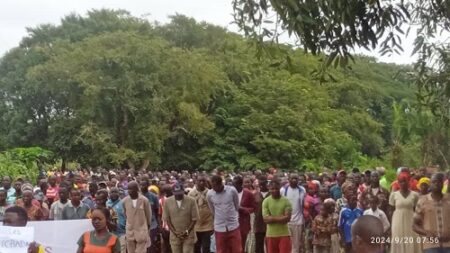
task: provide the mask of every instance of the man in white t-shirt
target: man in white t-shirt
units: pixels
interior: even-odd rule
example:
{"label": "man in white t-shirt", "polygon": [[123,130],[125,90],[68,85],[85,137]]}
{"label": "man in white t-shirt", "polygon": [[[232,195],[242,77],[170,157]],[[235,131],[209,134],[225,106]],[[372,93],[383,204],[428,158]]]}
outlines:
{"label": "man in white t-shirt", "polygon": [[295,173],[291,173],[289,176],[289,185],[284,186],[280,190],[281,195],[286,197],[290,202],[292,206],[292,210],[291,219],[288,225],[291,238],[292,248],[292,253],[298,253],[301,251],[302,233],[303,221],[304,223],[303,214],[304,200],[306,195],[306,191],[303,187],[299,185],[299,175]]}

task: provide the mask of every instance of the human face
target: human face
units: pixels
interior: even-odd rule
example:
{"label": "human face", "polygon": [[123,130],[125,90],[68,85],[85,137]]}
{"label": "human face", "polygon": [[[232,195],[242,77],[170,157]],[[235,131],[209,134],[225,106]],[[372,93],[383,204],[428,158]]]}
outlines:
{"label": "human face", "polygon": [[4,188],[4,189],[8,190],[11,186],[11,181],[10,177],[6,176],[3,178],[2,184]]}
{"label": "human face", "polygon": [[270,193],[273,198],[279,198],[280,196],[280,191],[279,187],[275,184],[271,183],[273,184],[270,184],[269,189]]}
{"label": "human face", "polygon": [[111,200],[111,201],[115,201],[119,199],[120,193],[118,188],[114,188],[110,190],[109,196]]}
{"label": "human face", "polygon": [[356,189],[352,186],[348,186],[343,193],[345,198],[349,199],[350,196],[354,194],[355,191],[353,190]]}
{"label": "human face", "polygon": [[371,176],[371,183],[375,185],[378,185],[379,183],[379,177],[378,173],[372,173]]}
{"label": "human face", "polygon": [[98,231],[102,231],[106,229],[107,221],[106,223],[106,218],[103,212],[99,210],[94,210],[92,213],[92,224],[95,230]]}
{"label": "human face", "polygon": [[354,183],[359,186],[361,183],[361,175],[359,173],[355,173],[353,177],[354,177]]}
{"label": "human face", "polygon": [[141,192],[144,193],[148,192],[148,190],[149,184],[147,180],[142,180],[140,183]]}
{"label": "human face", "polygon": [[298,187],[299,181],[299,176],[296,174],[291,174],[289,178],[289,183],[292,188],[294,188]]}
{"label": "human face", "polygon": [[235,177],[233,180],[233,185],[239,193],[240,192],[243,190],[243,181],[241,177]]}
{"label": "human face", "polygon": [[77,175],[77,176],[74,177],[74,183],[78,185],[78,184],[82,184],[82,178],[81,177]]}
{"label": "human face", "polygon": [[50,178],[49,176],[48,182],[51,187],[55,187],[56,185],[56,177],[55,176],[51,176]]}
{"label": "human face", "polygon": [[341,174],[337,175],[337,179],[336,179],[339,185],[342,185],[345,181],[346,177],[344,173],[339,173]]}
{"label": "human face", "polygon": [[5,203],[6,202],[7,194],[5,191],[1,191],[0,194],[0,203]]}
{"label": "human face", "polygon": [[139,188],[137,183],[136,182],[132,182],[128,184],[128,192],[131,198],[136,199],[138,196],[139,192]]}
{"label": "human face", "polygon": [[78,204],[80,203],[81,197],[81,193],[77,190],[72,190],[71,193],[71,202],[77,205]]}
{"label": "human face", "polygon": [[20,181],[16,181],[14,184],[14,188],[16,191],[17,192],[21,192],[22,183]]}
{"label": "human face", "polygon": [[373,210],[376,210],[378,206],[378,199],[373,196],[372,195],[369,199],[370,208]]}
{"label": "human face", "polygon": [[107,195],[105,193],[101,192],[102,193],[96,194],[96,196],[95,201],[97,206],[106,206],[107,199]]}
{"label": "human face", "polygon": [[259,183],[260,191],[263,192],[268,192],[268,184],[267,180],[263,179],[265,180],[260,180]]}
{"label": "human face", "polygon": [[427,194],[429,190],[430,186],[426,183],[422,183],[420,186],[420,190],[421,194]]}
{"label": "human face", "polygon": [[436,194],[437,193],[439,193],[439,195],[442,191],[443,185],[443,180],[439,180],[441,179],[435,177],[434,175],[431,179],[431,187],[430,187],[432,192]]}
{"label": "human face", "polygon": [[97,194],[98,189],[98,185],[94,183],[93,183],[89,185],[89,191],[91,195],[91,196],[95,196],[96,192]]}
{"label": "human face", "polygon": [[409,182],[405,179],[407,178],[400,178],[398,181],[399,185],[401,190],[408,190],[409,186]]}
{"label": "human face", "polygon": [[176,191],[175,193],[174,191],[174,196],[176,200],[182,200],[184,197],[184,192],[182,191]]}
{"label": "human face", "polygon": [[357,206],[357,196],[354,194],[350,194],[352,195],[349,195],[347,199],[348,199],[348,203],[349,207],[353,209],[354,208]]}
{"label": "human face", "polygon": [[247,190],[252,190],[252,180],[251,182],[250,178],[245,178],[243,182],[244,188],[249,189]]}
{"label": "human face", "polygon": [[320,189],[319,192],[319,197],[322,201],[326,199],[326,197],[327,199],[329,195],[328,193],[328,189],[324,187]]}
{"label": "human face", "polygon": [[33,195],[31,191],[26,191],[23,193],[23,197],[22,198],[25,205],[26,206],[30,206],[33,198]]}
{"label": "human face", "polygon": [[353,183],[354,183],[354,175],[353,174],[349,174],[347,177],[347,180]]}
{"label": "human face", "polygon": [[223,191],[224,187],[222,182],[212,182],[212,188],[214,191],[219,193]]}
{"label": "human face", "polygon": [[20,218],[17,213],[8,212],[4,214],[3,221],[3,226],[20,227],[25,227],[27,223],[27,220],[20,219]]}
{"label": "human face", "polygon": [[205,177],[201,176],[199,178],[198,176],[197,182],[197,186],[196,186],[198,190],[203,191],[206,187],[206,181]]}
{"label": "human face", "polygon": [[307,193],[311,196],[315,196],[317,193],[317,189],[314,187],[307,187]]}
{"label": "human face", "polygon": [[68,198],[69,197],[68,194],[69,196],[67,189],[65,188],[60,188],[59,193],[59,197],[62,202],[65,202]]}

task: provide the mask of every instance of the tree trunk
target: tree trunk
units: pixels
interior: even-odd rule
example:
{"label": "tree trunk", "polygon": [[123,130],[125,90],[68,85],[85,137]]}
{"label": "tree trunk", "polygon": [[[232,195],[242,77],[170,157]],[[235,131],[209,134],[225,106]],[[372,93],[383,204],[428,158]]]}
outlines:
{"label": "tree trunk", "polygon": [[141,168],[142,170],[146,170],[148,167],[150,163],[150,159],[144,159],[142,163]]}
{"label": "tree trunk", "polygon": [[64,174],[66,170],[66,158],[63,157],[62,160],[61,166],[61,170],[62,174]]}

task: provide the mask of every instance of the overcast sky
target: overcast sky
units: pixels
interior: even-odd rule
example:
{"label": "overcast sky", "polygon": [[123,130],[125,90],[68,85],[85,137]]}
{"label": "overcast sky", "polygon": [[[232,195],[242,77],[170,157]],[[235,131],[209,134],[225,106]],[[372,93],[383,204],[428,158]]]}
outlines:
{"label": "overcast sky", "polygon": [[[68,14],[72,13],[85,14],[88,10],[101,8],[122,9],[128,10],[132,15],[162,22],[166,22],[168,16],[177,13],[192,17],[200,21],[204,21],[225,27],[232,31],[237,31],[237,27],[229,23],[233,22],[232,14],[232,7],[231,0],[0,0],[0,56],[17,45],[23,37],[27,35],[25,27],[34,27],[40,24],[47,23],[58,24],[61,18]],[[404,64],[412,63],[414,59],[409,56],[412,50],[412,38],[408,38],[403,44],[405,51],[402,55],[398,55],[379,57],[377,53],[363,52],[377,57],[380,61]]]}

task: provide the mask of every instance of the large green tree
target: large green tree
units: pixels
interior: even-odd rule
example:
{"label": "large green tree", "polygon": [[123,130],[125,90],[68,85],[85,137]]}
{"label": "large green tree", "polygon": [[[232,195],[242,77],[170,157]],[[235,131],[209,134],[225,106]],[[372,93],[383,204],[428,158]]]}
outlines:
{"label": "large green tree", "polygon": [[[310,74],[322,59],[287,46],[265,45],[263,54],[247,40],[222,28],[179,15],[173,16],[168,24],[151,24],[145,20],[135,18],[123,11],[99,10],[89,12],[86,16],[68,15],[58,26],[44,25],[31,29],[19,46],[10,50],[0,61],[0,147],[4,149],[25,146],[40,146],[51,150],[65,162],[76,161],[85,165],[122,166],[136,166],[156,168],[211,169],[217,166],[232,169],[264,168],[271,166],[293,169],[303,167],[318,169],[324,166],[335,167],[370,166],[384,158],[390,160],[396,144],[419,147],[428,154],[438,150],[443,152],[443,156],[424,156],[424,163],[446,165],[448,149],[443,148],[442,130],[433,123],[434,117],[427,114],[429,125],[405,132],[405,138],[397,142],[398,119],[395,105],[402,102],[415,103],[414,90],[409,86],[410,76],[401,73],[411,71],[411,67],[375,63],[375,59],[359,56],[355,57],[356,64],[349,63],[353,70],[333,69],[329,71],[335,82],[319,86]],[[415,124],[410,117],[403,117],[410,124]],[[410,162],[409,158],[399,162]]]}

